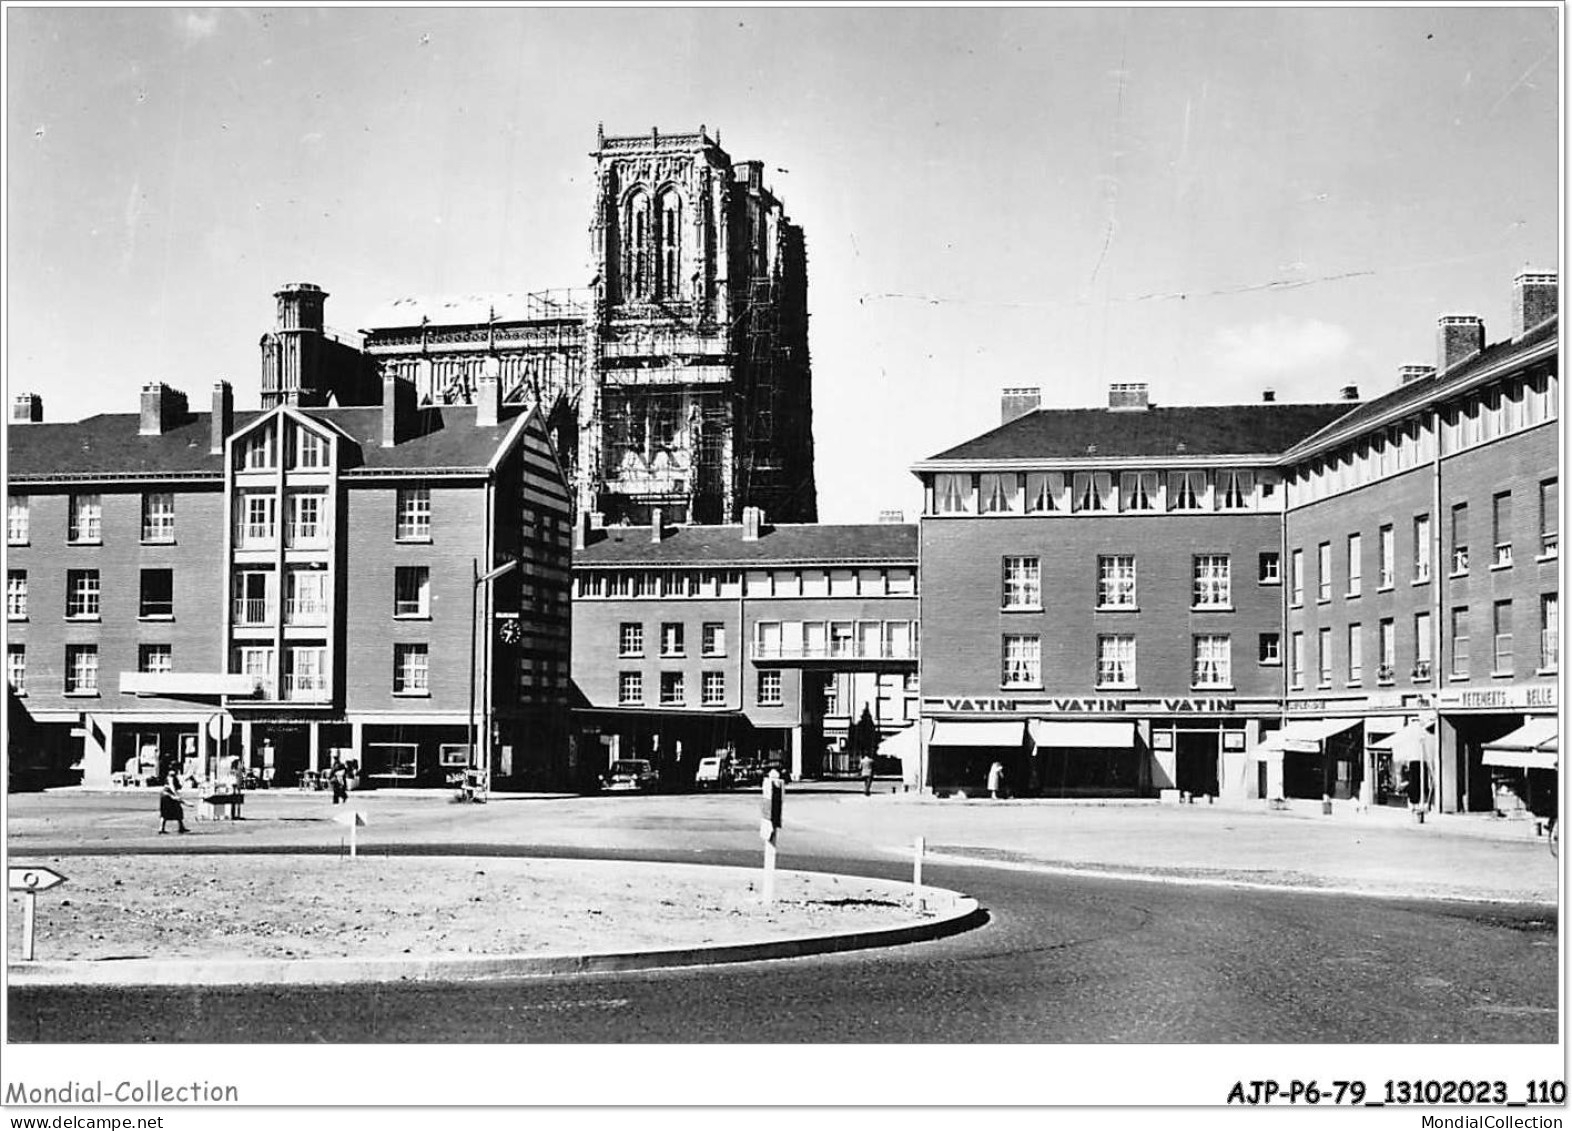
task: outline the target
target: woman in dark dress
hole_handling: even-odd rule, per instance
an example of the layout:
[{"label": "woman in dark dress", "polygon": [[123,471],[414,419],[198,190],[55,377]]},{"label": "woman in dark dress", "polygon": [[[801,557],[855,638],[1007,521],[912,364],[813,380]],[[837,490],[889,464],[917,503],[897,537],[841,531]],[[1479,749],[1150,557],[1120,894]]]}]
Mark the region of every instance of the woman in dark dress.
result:
[{"label": "woman in dark dress", "polygon": [[172,771],[168,776],[160,796],[160,823],[159,834],[167,833],[167,823],[171,821],[177,822],[179,834],[189,832],[183,821],[183,803],[180,796],[178,777]]}]

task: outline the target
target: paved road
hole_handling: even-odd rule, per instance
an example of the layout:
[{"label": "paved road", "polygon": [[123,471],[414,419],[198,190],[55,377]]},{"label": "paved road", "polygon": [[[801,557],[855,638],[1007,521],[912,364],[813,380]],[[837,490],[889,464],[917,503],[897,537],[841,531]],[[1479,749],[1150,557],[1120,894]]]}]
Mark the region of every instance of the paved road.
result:
[{"label": "paved road", "polygon": [[[27,1042],[876,1042],[1553,1042],[1556,1037],[1556,919],[1543,908],[1356,899],[1306,893],[1190,888],[967,867],[934,867],[931,881],[976,895],[992,915],[988,926],[963,936],[891,950],[693,970],[465,985],[393,985],[324,989],[102,990],[57,988],[11,990],[8,1039]],[[893,863],[827,843],[823,852],[804,852],[793,865],[873,875],[899,875]],[[629,856],[746,864],[754,857],[736,850],[672,851],[626,851]],[[450,843],[431,851],[540,851]]]}]

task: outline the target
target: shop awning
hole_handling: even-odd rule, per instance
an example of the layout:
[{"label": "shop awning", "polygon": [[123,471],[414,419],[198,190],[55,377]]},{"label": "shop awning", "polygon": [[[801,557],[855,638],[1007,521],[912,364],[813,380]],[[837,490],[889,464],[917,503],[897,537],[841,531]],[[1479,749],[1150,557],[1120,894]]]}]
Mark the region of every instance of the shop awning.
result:
[{"label": "shop awning", "polygon": [[1518,730],[1483,745],[1482,764],[1504,767],[1550,769],[1556,769],[1558,765],[1558,724],[1555,718],[1530,718]]},{"label": "shop awning", "polygon": [[1367,742],[1367,749],[1389,751],[1395,760],[1401,762],[1428,761],[1434,747],[1433,734],[1427,725],[1417,722],[1410,722],[1394,733]]},{"label": "shop awning", "polygon": [[1362,719],[1335,719],[1295,720],[1271,735],[1255,748],[1257,757],[1275,752],[1319,753],[1324,739],[1359,725]]},{"label": "shop awning", "polygon": [[1127,721],[1109,722],[1055,721],[1033,719],[1029,724],[1030,736],[1037,747],[1060,748],[1084,748],[1129,750],[1133,748],[1135,739],[1134,724]]},{"label": "shop awning", "polygon": [[1016,748],[1022,747],[1025,730],[1023,721],[938,721],[929,745],[950,746]]},{"label": "shop awning", "polygon": [[920,748],[918,725],[914,723],[884,739],[878,746],[878,754],[883,757],[903,757],[916,755]]}]

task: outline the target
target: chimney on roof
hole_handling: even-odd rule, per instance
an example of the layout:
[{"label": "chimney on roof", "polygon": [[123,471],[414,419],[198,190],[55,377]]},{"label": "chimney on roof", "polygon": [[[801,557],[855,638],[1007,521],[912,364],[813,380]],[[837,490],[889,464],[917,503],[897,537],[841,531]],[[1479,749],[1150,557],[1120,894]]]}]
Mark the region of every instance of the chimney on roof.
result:
[{"label": "chimney on roof", "polygon": [[501,400],[501,374],[500,359],[494,356],[485,358],[477,383],[475,427],[494,427],[498,425]]},{"label": "chimney on roof", "polygon": [[1484,348],[1485,334],[1482,319],[1473,315],[1448,315],[1440,318],[1438,324],[1437,370],[1442,374],[1481,352]]},{"label": "chimney on roof", "polygon": [[139,434],[145,436],[160,435],[182,422],[187,413],[188,408],[185,394],[161,382],[154,381],[144,385],[141,394],[141,414]]},{"label": "chimney on roof", "polygon": [[1358,401],[1360,398],[1358,386],[1354,384],[1349,384],[1342,387],[1340,391],[1340,399],[1344,401]]},{"label": "chimney on roof", "polygon": [[755,506],[743,507],[742,514],[743,541],[755,541],[759,539],[764,522],[763,510]]},{"label": "chimney on roof", "polygon": [[1262,389],[1262,394],[1261,398],[1263,403],[1275,403],[1276,399],[1276,393],[1274,389],[1270,388]]},{"label": "chimney on roof", "polygon": [[231,385],[226,381],[220,381],[214,384],[212,395],[211,433],[210,452],[218,455],[223,452],[226,439],[233,430],[233,395]]},{"label": "chimney on roof", "polygon": [[1436,371],[1434,366],[1422,365],[1404,365],[1399,369],[1400,386],[1405,386],[1416,381],[1423,380],[1433,376]]},{"label": "chimney on roof", "polygon": [[1554,272],[1532,272],[1525,270],[1517,275],[1514,281],[1512,312],[1512,329],[1515,340],[1557,314],[1558,290],[1558,275]]},{"label": "chimney on roof", "polygon": [[414,385],[390,373],[383,377],[382,414],[382,447],[394,447],[404,436],[410,423],[414,409],[415,394]]},{"label": "chimney on roof", "polygon": [[43,404],[41,396],[35,393],[21,393],[14,396],[10,421],[13,425],[18,424],[38,423],[43,421]]},{"label": "chimney on roof", "polygon": [[1145,411],[1149,406],[1148,387],[1147,383],[1116,383],[1109,386],[1108,406],[1109,410],[1132,410]]},{"label": "chimney on roof", "polygon": [[650,541],[657,544],[662,541],[664,525],[664,515],[663,508],[657,506],[651,508],[650,526],[651,530]]},{"label": "chimney on roof", "polygon": [[905,520],[903,511],[886,509],[879,512],[878,520],[879,524],[903,524]]},{"label": "chimney on roof", "polygon": [[1003,388],[1001,395],[1001,425],[1008,423],[1039,408],[1041,404],[1041,389],[1029,387]]}]

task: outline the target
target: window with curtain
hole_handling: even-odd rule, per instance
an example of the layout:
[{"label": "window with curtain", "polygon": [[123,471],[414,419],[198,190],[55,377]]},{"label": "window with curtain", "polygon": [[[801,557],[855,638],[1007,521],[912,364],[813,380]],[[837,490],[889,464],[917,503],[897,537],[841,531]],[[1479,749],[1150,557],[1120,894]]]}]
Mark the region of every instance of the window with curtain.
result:
[{"label": "window with curtain", "polygon": [[1245,470],[1227,470],[1219,473],[1219,486],[1221,509],[1230,510],[1247,510],[1253,508],[1255,501],[1255,477],[1253,472]]},{"label": "window with curtain", "polygon": [[1016,473],[983,473],[980,478],[980,490],[981,514],[1011,514],[1022,513],[1019,477]]},{"label": "window with curtain", "polygon": [[1009,609],[1030,608],[1041,608],[1041,587],[1040,558],[1033,556],[1005,556],[1003,560],[1003,594],[1002,607]]},{"label": "window with curtain", "polygon": [[1096,473],[1075,473],[1073,477],[1073,494],[1076,512],[1112,512],[1115,508],[1115,500],[1113,490],[1113,478],[1111,473],[1098,472]]},{"label": "window with curtain", "polygon": [[1101,555],[1098,560],[1098,585],[1097,602],[1100,609],[1131,608],[1136,608],[1136,569],[1134,555]]},{"label": "window with curtain", "polygon": [[1040,638],[1035,635],[1006,635],[1003,639],[1003,667],[1001,681],[1003,687],[1041,687],[1040,650]]},{"label": "window with curtain", "polygon": [[1125,472],[1121,474],[1121,509],[1126,512],[1156,512],[1159,508],[1159,476],[1157,472]]},{"label": "window with curtain", "polygon": [[1196,511],[1204,509],[1207,497],[1206,486],[1206,471],[1182,471],[1169,473],[1168,482],[1168,510],[1173,511]]},{"label": "window with curtain", "polygon": [[1050,513],[1063,511],[1065,507],[1065,477],[1063,473],[1055,472],[1033,472],[1026,475],[1026,510],[1030,513]]},{"label": "window with curtain", "polygon": [[1194,664],[1193,685],[1198,688],[1219,688],[1231,686],[1230,637],[1226,635],[1199,635],[1194,637],[1193,646]]},{"label": "window with curtain", "polygon": [[1231,578],[1230,559],[1228,555],[1196,555],[1193,560],[1193,606],[1197,608],[1225,608],[1231,606]]},{"label": "window with curtain", "polygon": [[970,474],[956,474],[940,473],[935,476],[934,487],[935,509],[938,514],[968,514],[973,512],[973,494]]},{"label": "window with curtain", "polygon": [[1098,637],[1097,685],[1102,688],[1130,688],[1136,686],[1135,665],[1135,637],[1130,635],[1104,635]]}]

